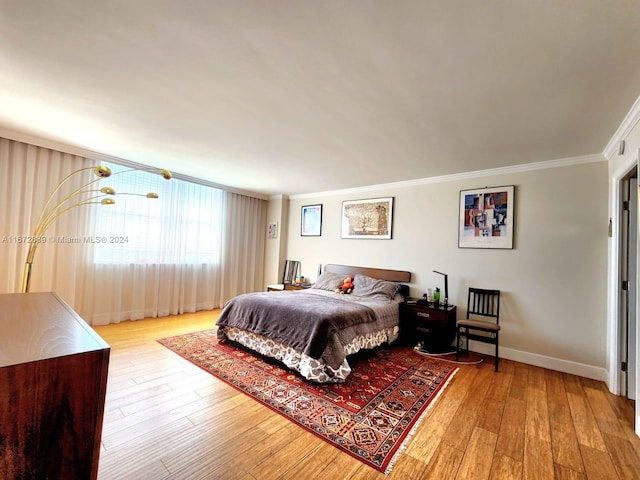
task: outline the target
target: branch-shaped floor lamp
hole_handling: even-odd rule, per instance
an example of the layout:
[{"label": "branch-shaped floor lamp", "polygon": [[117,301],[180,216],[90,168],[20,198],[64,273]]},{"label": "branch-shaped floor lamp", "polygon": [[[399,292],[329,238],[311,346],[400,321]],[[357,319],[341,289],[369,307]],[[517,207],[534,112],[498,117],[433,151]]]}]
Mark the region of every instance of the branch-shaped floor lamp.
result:
[{"label": "branch-shaped floor lamp", "polygon": [[[50,194],[40,212],[33,231],[32,239],[42,238],[48,228],[67,212],[81,206],[93,204],[108,205],[116,204],[113,197],[117,194],[112,187],[105,187],[98,189],[91,189],[90,186],[99,181],[110,176],[138,170],[147,171],[143,168],[133,168],[113,173],[109,167],[101,165],[96,167],[85,167],[72,172],[59,183]],[[92,170],[96,178],[84,184],[79,188],[64,197],[55,205],[49,206],[60,190],[69,179],[87,170]],[[24,268],[22,287],[22,293],[29,292],[33,260],[38,246],[40,242],[32,241],[29,246]],[[145,194],[126,193],[123,195],[135,195],[153,199],[158,199],[158,194],[154,192]],[[169,180],[173,177],[170,171],[162,169],[158,171],[164,179]]]}]

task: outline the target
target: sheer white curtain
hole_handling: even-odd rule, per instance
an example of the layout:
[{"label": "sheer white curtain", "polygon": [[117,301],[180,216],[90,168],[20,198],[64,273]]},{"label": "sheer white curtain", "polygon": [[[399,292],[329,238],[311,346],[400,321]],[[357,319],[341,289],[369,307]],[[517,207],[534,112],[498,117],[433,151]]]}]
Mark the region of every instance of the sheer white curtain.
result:
[{"label": "sheer white curtain", "polygon": [[221,255],[222,263],[222,275],[225,280],[220,286],[220,297],[227,299],[248,291],[260,291],[263,287],[263,270],[267,223],[267,201],[227,192],[224,203],[225,221],[223,227],[223,239]]},{"label": "sheer white curtain", "polygon": [[[84,288],[83,303],[80,309],[91,323],[101,324],[216,308],[224,302],[219,292],[222,283],[221,254],[222,230],[224,222],[224,191],[209,187],[179,180],[165,181],[160,175],[130,169],[116,165],[107,164],[115,173],[109,180],[109,186],[115,189],[115,205],[97,211],[95,217],[95,230],[96,242],[92,245],[93,261],[88,267],[94,280]],[[147,192],[158,193],[159,199],[143,198]]]},{"label": "sheer white curtain", "polygon": [[[5,271],[0,280],[0,293],[20,293],[25,261],[30,242],[38,241],[31,278],[31,291],[55,291],[68,303],[73,305],[77,301],[75,285],[87,281],[83,267],[86,261],[87,249],[85,243],[78,243],[87,230],[89,210],[97,205],[73,209],[63,215],[45,233],[41,238],[31,238],[39,214],[49,195],[60,181],[70,173],[94,165],[85,158],[6,139],[0,137],[0,205],[2,205],[0,217],[0,263]],[[95,178],[90,169],[72,176],[65,184],[65,192],[69,193]],[[61,198],[56,198],[50,205],[56,205]]]},{"label": "sheer white curtain", "polygon": [[[108,186],[116,190],[115,205],[92,205],[74,209],[64,216],[46,236],[77,239],[74,243],[51,242],[40,245],[34,262],[31,291],[54,290],[91,324],[101,324],[217,308],[234,295],[261,289],[265,240],[267,201],[175,179],[168,182],[158,175],[139,171],[118,172],[130,169],[116,165],[110,165],[115,175],[100,181],[96,188]],[[0,164],[3,172],[0,193],[0,200],[7,207],[0,221],[0,242],[11,235],[27,236],[37,212],[55,185],[70,172],[96,163],[86,159],[0,138]],[[0,259],[8,268],[8,275],[3,279],[2,292],[18,292],[20,288],[24,261],[28,245],[7,242],[0,244]],[[148,191],[158,192],[159,199],[144,198]],[[78,182],[91,181],[91,171]]]}]

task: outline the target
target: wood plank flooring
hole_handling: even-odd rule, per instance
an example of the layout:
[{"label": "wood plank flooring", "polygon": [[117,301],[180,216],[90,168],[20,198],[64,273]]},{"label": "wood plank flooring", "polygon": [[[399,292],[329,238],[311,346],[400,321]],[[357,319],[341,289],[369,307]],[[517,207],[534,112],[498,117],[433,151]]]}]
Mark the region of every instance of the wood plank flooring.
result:
[{"label": "wood plank flooring", "polygon": [[462,366],[439,400],[434,404],[388,476],[378,473],[186,361],[156,342],[160,338],[213,327],[218,310],[97,327],[94,329],[112,346],[99,473],[99,480],[228,479],[252,480],[289,479],[457,479],[640,479],[640,439],[633,433],[633,403],[610,394],[603,383],[502,359],[499,372],[494,373],[492,362]]}]

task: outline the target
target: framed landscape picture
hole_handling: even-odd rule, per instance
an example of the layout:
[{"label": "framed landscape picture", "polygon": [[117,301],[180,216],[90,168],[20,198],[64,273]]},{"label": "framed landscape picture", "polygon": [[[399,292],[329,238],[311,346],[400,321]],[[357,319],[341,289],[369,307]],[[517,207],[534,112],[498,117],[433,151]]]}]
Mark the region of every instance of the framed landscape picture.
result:
[{"label": "framed landscape picture", "polygon": [[459,248],[513,249],[514,220],[513,216],[514,208],[514,186],[502,186],[477,189],[473,190],[464,190],[460,192],[459,224]]},{"label": "framed landscape picture", "polygon": [[342,204],[342,221],[341,238],[368,239],[391,239],[392,231],[393,197],[379,198],[350,201],[344,201]]},{"label": "framed landscape picture", "polygon": [[322,218],[322,204],[302,206],[301,213],[301,236],[321,236]]}]

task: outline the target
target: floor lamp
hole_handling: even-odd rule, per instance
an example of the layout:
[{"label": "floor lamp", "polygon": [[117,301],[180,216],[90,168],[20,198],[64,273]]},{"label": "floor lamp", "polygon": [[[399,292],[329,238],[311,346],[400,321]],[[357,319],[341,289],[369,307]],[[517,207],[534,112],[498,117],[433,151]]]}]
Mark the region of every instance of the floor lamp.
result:
[{"label": "floor lamp", "polygon": [[[134,168],[121,171],[113,174],[109,167],[102,165],[95,167],[86,167],[73,171],[60,182],[49,195],[37,219],[31,239],[43,238],[47,229],[66,213],[74,209],[85,205],[98,204],[107,206],[115,204],[114,198],[116,191],[110,187],[103,187],[99,189],[90,188],[95,183],[110,176],[137,170],[150,171],[156,171],[155,169]],[[61,199],[55,205],[51,205],[61,189],[69,179],[88,170],[92,170],[96,178],[84,184]],[[29,246],[24,268],[22,287],[22,294],[30,291],[30,283],[33,261],[38,246],[41,242],[32,241]],[[119,195],[134,195],[154,199],[160,197],[154,191],[146,194],[124,193]],[[156,170],[165,179],[169,181],[172,177],[171,172],[164,169]]]}]

